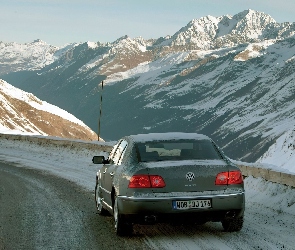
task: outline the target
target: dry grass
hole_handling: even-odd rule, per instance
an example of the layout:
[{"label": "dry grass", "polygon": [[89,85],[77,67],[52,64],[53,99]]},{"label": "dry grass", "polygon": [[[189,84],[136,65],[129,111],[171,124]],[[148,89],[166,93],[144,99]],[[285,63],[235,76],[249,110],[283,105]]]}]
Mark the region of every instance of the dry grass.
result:
[{"label": "dry grass", "polygon": [[97,140],[97,135],[93,131],[82,126],[67,120],[61,117],[48,112],[36,109],[25,102],[11,97],[1,93],[6,100],[9,104],[9,108],[4,106],[3,100],[1,102],[0,112],[2,124],[10,129],[15,129],[20,126],[24,131],[29,132],[39,131],[41,135],[42,134],[46,134],[50,136],[54,136],[59,137],[73,139],[90,140]]}]

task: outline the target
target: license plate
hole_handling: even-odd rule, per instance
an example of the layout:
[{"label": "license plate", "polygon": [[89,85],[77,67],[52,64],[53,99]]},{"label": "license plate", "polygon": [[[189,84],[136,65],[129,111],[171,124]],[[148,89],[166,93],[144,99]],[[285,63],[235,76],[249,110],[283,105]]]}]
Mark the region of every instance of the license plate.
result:
[{"label": "license plate", "polygon": [[212,207],[211,202],[211,200],[207,199],[209,200],[196,200],[178,201],[173,201],[173,208],[179,210],[193,209],[196,208],[203,209],[210,208]]}]

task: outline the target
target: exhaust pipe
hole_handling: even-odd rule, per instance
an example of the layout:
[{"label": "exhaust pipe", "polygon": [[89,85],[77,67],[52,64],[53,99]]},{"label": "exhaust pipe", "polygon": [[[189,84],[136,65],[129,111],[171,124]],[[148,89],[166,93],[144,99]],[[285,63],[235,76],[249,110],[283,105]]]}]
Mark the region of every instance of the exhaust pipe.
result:
[{"label": "exhaust pipe", "polygon": [[144,217],[144,219],[145,223],[152,224],[156,223],[157,218],[155,217],[157,216],[152,215],[148,215]]},{"label": "exhaust pipe", "polygon": [[227,213],[226,211],[225,218],[226,218],[230,219],[235,218],[236,214],[236,212],[234,211],[228,211]]}]

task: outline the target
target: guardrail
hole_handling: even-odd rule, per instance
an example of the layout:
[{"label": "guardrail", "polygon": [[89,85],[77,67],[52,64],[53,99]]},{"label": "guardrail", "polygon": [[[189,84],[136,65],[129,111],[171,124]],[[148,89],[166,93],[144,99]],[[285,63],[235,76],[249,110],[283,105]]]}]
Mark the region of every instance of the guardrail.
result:
[{"label": "guardrail", "polygon": [[43,136],[33,135],[29,135],[7,134],[0,134],[0,139],[14,140],[23,141],[27,141],[41,145],[48,145],[48,144],[60,146],[65,147],[73,147],[84,148],[88,149],[101,151],[105,152],[109,152],[113,146],[113,142],[90,141],[76,140],[72,140],[56,137]]},{"label": "guardrail", "polygon": [[[5,134],[0,134],[0,139],[7,139],[12,140],[27,141],[35,143],[42,145],[51,144],[59,146],[68,147],[77,147],[106,152],[109,152],[114,144],[114,142],[85,141],[81,140],[72,140],[56,137],[29,135]],[[252,176],[258,178],[260,177],[265,179],[265,180],[294,187],[295,187],[295,172],[294,174],[287,171],[283,172],[271,168],[266,165],[259,163],[249,163],[234,161],[238,166],[241,170],[244,176]]]},{"label": "guardrail", "polygon": [[251,164],[243,163],[236,163],[241,170],[243,175],[246,176],[252,176],[257,178],[260,177],[265,179],[265,180],[294,187],[295,187],[295,173],[293,174],[287,171],[283,172],[278,171],[267,167],[267,165],[264,166],[263,164],[259,163],[255,164],[255,163]]}]

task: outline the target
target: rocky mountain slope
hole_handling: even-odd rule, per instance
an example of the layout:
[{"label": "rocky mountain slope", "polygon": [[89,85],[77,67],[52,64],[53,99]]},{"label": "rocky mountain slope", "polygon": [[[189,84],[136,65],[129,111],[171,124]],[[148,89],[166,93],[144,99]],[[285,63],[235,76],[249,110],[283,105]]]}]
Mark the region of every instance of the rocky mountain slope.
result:
[{"label": "rocky mountain slope", "polygon": [[13,42],[9,43],[5,43],[0,41],[0,74],[3,74],[27,70],[38,70],[52,63],[60,57],[67,50],[76,46],[76,44],[68,44],[61,48],[50,45],[43,41],[39,39],[32,42],[24,44],[20,44]]},{"label": "rocky mountain slope", "polygon": [[[114,140],[126,134],[166,131],[179,131],[204,133],[212,137],[231,158],[252,161],[261,157],[281,134],[294,128],[295,66],[295,23],[278,23],[267,14],[251,10],[247,10],[232,16],[213,17],[209,16],[193,20],[173,35],[149,40],[139,38],[131,39],[127,35],[111,43],[94,43],[88,42],[76,45],[64,51],[51,63],[37,71],[22,71],[6,74],[0,71],[0,77],[12,84],[64,109],[75,115],[93,129],[97,127],[100,104],[100,96],[103,92],[103,113],[101,121],[103,138]],[[98,84],[104,79],[104,92]]]},{"label": "rocky mountain slope", "polygon": [[263,163],[275,165],[280,167],[283,168],[287,169],[292,172],[295,172],[295,129],[287,131],[279,137],[276,141],[257,161]]},{"label": "rocky mountain slope", "polygon": [[0,80],[0,100],[1,104],[0,111],[0,133],[9,133],[32,134],[61,137],[66,138],[86,140],[97,140],[97,135],[88,127],[82,122],[67,112],[55,106],[42,101],[33,95],[34,94],[27,93],[14,87],[2,80]]}]

